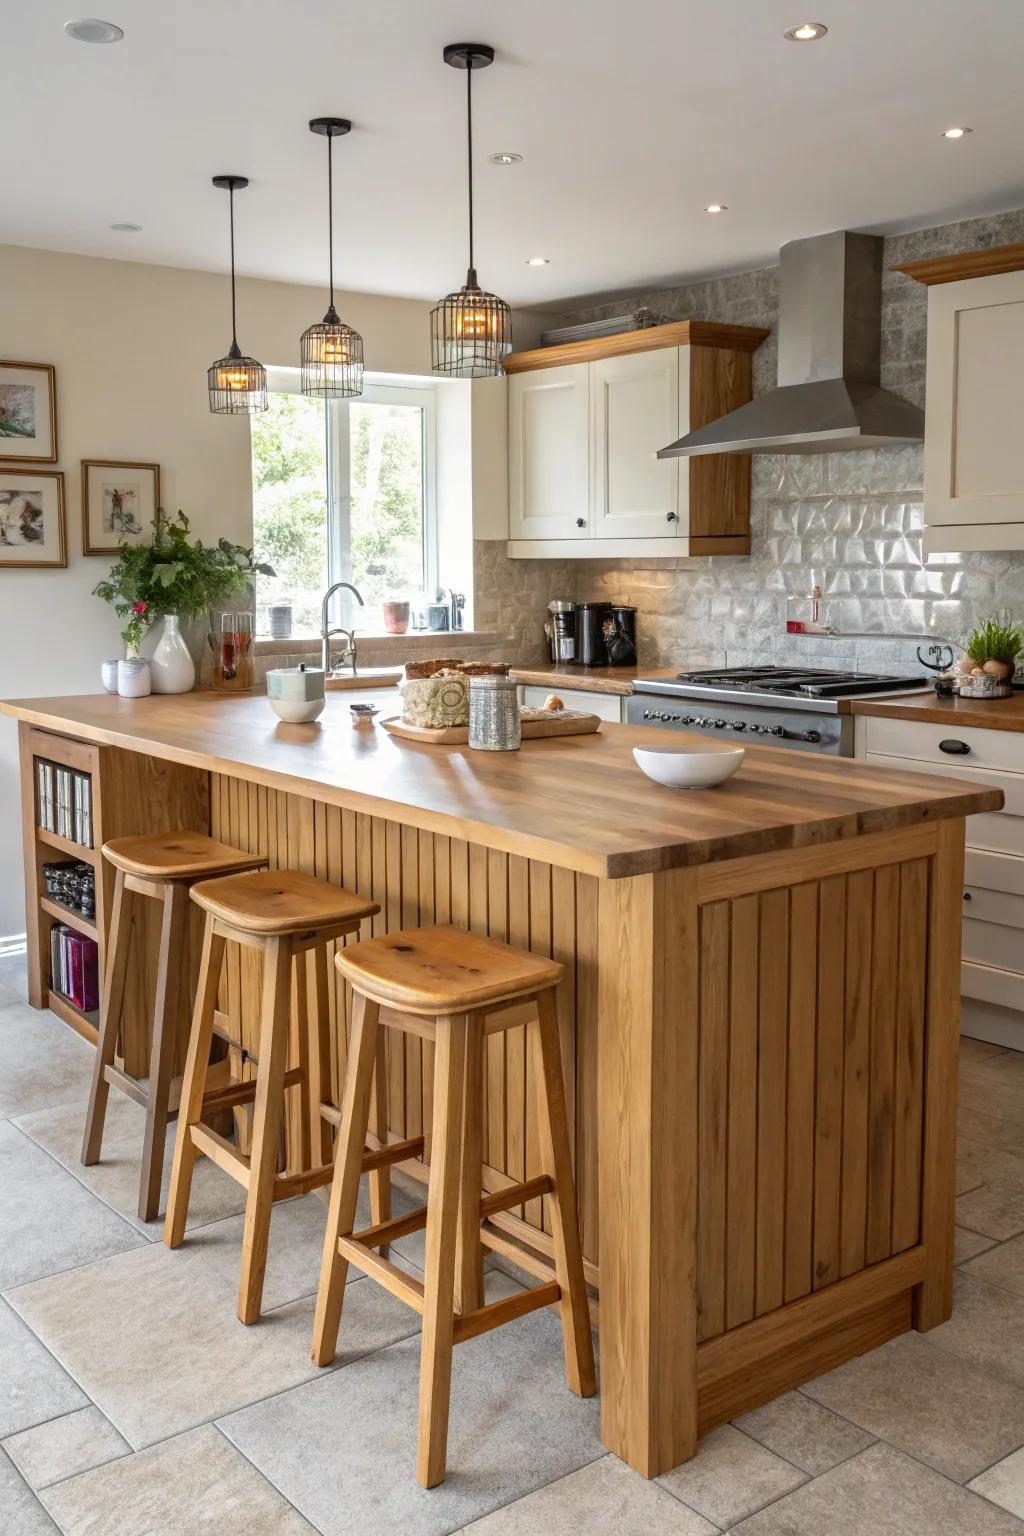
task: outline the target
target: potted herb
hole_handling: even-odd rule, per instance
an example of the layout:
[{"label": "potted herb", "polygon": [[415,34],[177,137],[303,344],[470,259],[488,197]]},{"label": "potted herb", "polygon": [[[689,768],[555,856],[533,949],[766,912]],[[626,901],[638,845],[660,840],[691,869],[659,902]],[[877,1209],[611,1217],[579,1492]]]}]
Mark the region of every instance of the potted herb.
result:
[{"label": "potted herb", "polygon": [[159,508],[153,522],[153,540],[145,545],[122,540],[116,564],[93,592],[111,605],[122,623],[122,635],[128,656],[137,656],[145,633],[158,618],[164,620],[164,632],[153,658],[154,686],[158,692],[186,691],[194,682],[194,664],[178,628],[179,620],[194,620],[208,611],[235,599],[249,586],[255,573],[273,576],[272,568],[254,561],[253,551],[222,538],[212,548],[191,537],[189,521],[181,510],[173,518]]},{"label": "potted herb", "polygon": [[972,671],[978,669],[996,678],[997,682],[1006,682],[1013,676],[1018,655],[1024,647],[1024,627],[1010,622],[1006,614],[990,617],[979,624],[968,636],[965,646],[968,658],[972,664]]}]

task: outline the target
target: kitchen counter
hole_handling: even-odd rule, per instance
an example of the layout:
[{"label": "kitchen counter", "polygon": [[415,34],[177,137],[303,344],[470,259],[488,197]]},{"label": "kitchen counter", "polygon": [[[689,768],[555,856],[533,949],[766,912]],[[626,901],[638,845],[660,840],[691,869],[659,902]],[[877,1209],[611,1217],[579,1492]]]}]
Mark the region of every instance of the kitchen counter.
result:
[{"label": "kitchen counter", "polygon": [[947,725],[952,729],[959,727],[1024,732],[1024,691],[1018,691],[1011,698],[999,699],[940,698],[933,692],[896,698],[854,701],[852,706],[854,714],[894,718]]},{"label": "kitchen counter", "polygon": [[[602,1441],[648,1477],[695,1454],[698,1435],[904,1331],[944,1322],[952,1308],[960,931],[965,815],[1000,808],[1003,795],[987,786],[773,748],[749,748],[740,773],[718,790],[672,792],[645,779],[632,761],[633,745],[672,746],[659,731],[606,723],[596,736],[531,741],[513,755],[416,744],[350,726],[347,695],[334,695],[314,726],[278,725],[264,698],[190,694],[129,701],[110,696],[28,700],[0,706],[20,721],[30,999],[43,1005],[53,916],[42,904],[41,861],[54,855],[33,833],[36,758],[55,757],[93,775],[99,842],[113,806],[119,835],[186,826],[358,891],[381,905],[367,933],[447,921],[559,959],[566,971],[557,996],[587,1280],[600,1296]],[[484,1189],[495,1192],[539,1170],[533,1033],[527,1018],[487,1044]],[[410,1139],[429,1122],[432,1076],[431,1045],[397,1034],[388,1042],[388,1140]],[[486,1223],[484,1242],[549,1280],[553,1246],[536,1201]],[[259,976],[229,948],[221,999],[227,1037],[253,1051]],[[97,926],[103,967],[109,871],[99,856]],[[330,988],[331,1036],[345,1039],[347,989]],[[322,1090],[340,1103],[345,1051],[334,1051]],[[130,971],[145,973],[146,925],[134,932]],[[301,1135],[288,1123],[288,1171],[302,1170]],[[385,711],[398,708],[396,691],[367,692]],[[424,1180],[426,1166],[411,1160],[402,1167]]]},{"label": "kitchen counter", "polygon": [[651,669],[638,666],[618,667],[586,667],[579,664],[543,664],[535,667],[513,667],[509,675],[519,683],[530,686],[570,689],[622,696],[632,695],[634,681],[639,677],[668,680],[674,679],[678,673],[678,668]]}]

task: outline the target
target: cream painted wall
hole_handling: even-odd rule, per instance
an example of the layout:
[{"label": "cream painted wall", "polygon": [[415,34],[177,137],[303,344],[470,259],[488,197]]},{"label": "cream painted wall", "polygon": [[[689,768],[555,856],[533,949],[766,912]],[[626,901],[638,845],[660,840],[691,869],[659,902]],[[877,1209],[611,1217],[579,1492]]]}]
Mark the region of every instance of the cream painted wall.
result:
[{"label": "cream painted wall", "polygon": [[[56,369],[60,469],[65,475],[69,568],[57,571],[0,571],[0,698],[94,692],[99,688],[98,663],[120,651],[116,621],[91,592],[110,561],[81,555],[80,460],[86,457],[160,462],[163,505],[185,510],[198,534],[250,542],[251,488],[248,421],[210,415],[206,395],[206,368],[230,343],[228,282],[223,275],[0,246],[0,358],[53,363]],[[367,364],[376,371],[426,374],[430,370],[428,303],[347,293],[339,301],[339,310],[364,336]],[[296,364],[300,332],[326,307],[321,290],[259,281],[242,281],[239,290],[239,337],[242,347],[268,364]],[[0,728],[0,937],[23,931],[16,726],[3,718]]]}]

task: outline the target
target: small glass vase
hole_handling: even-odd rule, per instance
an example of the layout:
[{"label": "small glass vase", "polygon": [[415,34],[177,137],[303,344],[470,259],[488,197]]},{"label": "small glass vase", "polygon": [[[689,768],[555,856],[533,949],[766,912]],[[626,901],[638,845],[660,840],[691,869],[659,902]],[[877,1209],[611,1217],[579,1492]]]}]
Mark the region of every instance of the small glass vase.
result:
[{"label": "small glass vase", "polygon": [[222,610],[210,615],[209,643],[212,653],[212,683],[215,690],[238,692],[252,689],[254,681],[253,645],[254,641],[254,613],[250,610]]}]

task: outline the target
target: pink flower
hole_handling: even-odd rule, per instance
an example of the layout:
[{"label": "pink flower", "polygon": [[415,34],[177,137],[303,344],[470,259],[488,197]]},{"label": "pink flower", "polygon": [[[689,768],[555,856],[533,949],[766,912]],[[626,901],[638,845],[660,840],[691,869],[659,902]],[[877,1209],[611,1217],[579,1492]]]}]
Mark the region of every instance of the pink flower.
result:
[{"label": "pink flower", "polygon": [[144,601],[141,600],[134,603],[132,612],[138,616],[144,615],[147,610],[148,604]]}]

